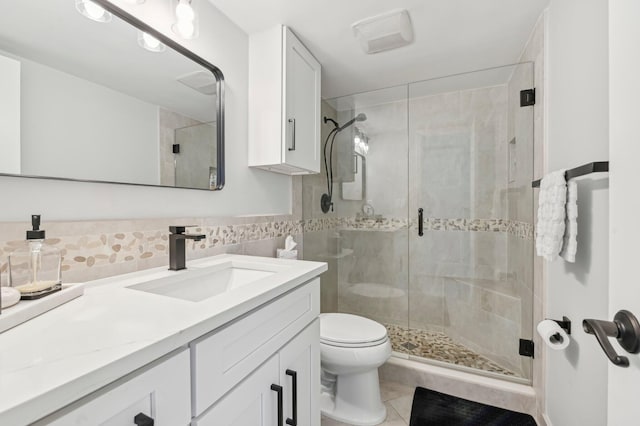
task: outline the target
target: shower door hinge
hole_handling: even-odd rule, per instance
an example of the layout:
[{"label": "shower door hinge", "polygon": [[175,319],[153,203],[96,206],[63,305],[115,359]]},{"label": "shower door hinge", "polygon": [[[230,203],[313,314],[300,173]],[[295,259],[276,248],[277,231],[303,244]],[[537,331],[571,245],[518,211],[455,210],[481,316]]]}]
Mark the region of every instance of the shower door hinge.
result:
[{"label": "shower door hinge", "polygon": [[172,153],[177,154],[181,153],[180,152],[180,144],[173,144],[172,147]]},{"label": "shower door hinge", "polygon": [[520,91],[520,106],[523,107],[535,105],[535,88],[531,88],[533,89],[529,89]]},{"label": "shower door hinge", "polygon": [[520,339],[519,342],[519,355],[534,358],[534,342],[531,340]]}]

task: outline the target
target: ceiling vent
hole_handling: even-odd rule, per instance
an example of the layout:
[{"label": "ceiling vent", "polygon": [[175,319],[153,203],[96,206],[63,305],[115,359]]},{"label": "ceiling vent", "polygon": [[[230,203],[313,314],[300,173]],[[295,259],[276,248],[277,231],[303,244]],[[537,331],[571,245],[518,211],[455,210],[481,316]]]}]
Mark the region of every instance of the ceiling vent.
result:
[{"label": "ceiling vent", "polygon": [[205,95],[215,95],[216,93],[217,82],[215,76],[210,72],[202,70],[183,75],[175,79],[179,82]]},{"label": "ceiling vent", "polygon": [[396,10],[365,19],[352,24],[354,33],[365,53],[371,54],[394,49],[410,44],[414,38],[412,26],[408,11],[404,10]]}]

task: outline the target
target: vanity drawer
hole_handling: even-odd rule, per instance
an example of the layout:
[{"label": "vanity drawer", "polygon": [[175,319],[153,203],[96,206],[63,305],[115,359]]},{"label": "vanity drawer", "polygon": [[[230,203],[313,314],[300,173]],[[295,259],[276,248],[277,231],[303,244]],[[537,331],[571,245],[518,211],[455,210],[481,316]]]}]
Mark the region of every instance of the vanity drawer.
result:
[{"label": "vanity drawer", "polygon": [[192,413],[194,417],[199,415],[283,346],[289,340],[302,330],[318,316],[320,311],[319,300],[320,280],[317,278],[223,328],[218,330],[191,343],[192,371],[192,387],[193,397]]},{"label": "vanity drawer", "polygon": [[188,425],[190,421],[190,368],[189,350],[182,349],[177,353],[160,359],[90,395],[35,423],[34,426],[93,426],[97,425],[108,426],[129,426],[134,424],[134,419],[139,413],[153,420],[156,426],[173,426]]}]

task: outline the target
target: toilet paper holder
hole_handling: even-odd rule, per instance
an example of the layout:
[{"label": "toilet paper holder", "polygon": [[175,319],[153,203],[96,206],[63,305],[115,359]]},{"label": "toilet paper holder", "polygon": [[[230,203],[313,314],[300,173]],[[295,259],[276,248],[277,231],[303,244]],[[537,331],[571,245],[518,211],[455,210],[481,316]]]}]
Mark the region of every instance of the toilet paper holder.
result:
[{"label": "toilet paper holder", "polygon": [[571,321],[568,317],[564,316],[562,320],[558,320],[552,319],[551,320],[555,322],[569,335],[571,334]]}]

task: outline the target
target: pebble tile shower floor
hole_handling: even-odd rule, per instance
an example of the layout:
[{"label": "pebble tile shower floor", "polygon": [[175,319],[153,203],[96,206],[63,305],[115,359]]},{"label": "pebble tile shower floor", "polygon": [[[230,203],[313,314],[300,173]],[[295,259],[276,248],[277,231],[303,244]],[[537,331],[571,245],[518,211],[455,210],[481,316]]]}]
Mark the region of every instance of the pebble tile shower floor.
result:
[{"label": "pebble tile shower floor", "polygon": [[394,351],[420,357],[449,363],[509,376],[518,376],[515,373],[495,363],[450,339],[445,333],[415,329],[408,329],[394,325],[386,325],[387,330],[392,343],[392,347]]}]

